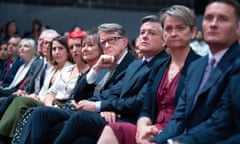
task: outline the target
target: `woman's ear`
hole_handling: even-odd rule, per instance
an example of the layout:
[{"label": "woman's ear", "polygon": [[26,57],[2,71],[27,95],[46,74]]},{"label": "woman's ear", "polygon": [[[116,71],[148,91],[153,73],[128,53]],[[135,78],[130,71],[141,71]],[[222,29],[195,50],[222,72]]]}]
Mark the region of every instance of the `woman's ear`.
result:
[{"label": "woman's ear", "polygon": [[194,39],[196,36],[198,31],[196,27],[195,26],[191,29],[192,33],[192,37],[190,38]]}]

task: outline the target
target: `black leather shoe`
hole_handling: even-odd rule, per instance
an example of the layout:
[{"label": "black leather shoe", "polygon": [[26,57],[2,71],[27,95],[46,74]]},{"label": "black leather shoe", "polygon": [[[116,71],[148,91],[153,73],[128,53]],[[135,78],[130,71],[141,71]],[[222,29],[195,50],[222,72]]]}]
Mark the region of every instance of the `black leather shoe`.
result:
[{"label": "black leather shoe", "polygon": [[12,139],[8,137],[0,135],[0,144],[11,144],[11,141]]}]

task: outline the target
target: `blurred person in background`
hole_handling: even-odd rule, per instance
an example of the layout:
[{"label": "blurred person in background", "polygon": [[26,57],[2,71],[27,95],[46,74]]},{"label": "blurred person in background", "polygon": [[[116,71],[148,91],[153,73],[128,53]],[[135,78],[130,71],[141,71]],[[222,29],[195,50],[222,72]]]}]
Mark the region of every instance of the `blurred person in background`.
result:
[{"label": "blurred person in background", "polygon": [[42,24],[40,20],[36,19],[32,21],[32,27],[31,31],[27,32],[24,34],[23,33],[23,37],[27,37],[32,38],[36,40],[39,38],[41,31]]},{"label": "blurred person in background", "polygon": [[18,45],[21,40],[21,37],[17,35],[13,35],[8,41],[7,50],[7,52],[9,56],[9,58],[5,64],[4,67],[2,75],[2,78],[0,80],[0,87],[5,87],[9,86],[9,85],[12,81],[15,75],[19,68],[23,63],[23,59],[17,54],[19,54]]},{"label": "blurred person in background", "polygon": [[140,49],[139,51],[139,39],[138,41],[139,38],[138,37],[132,41],[132,45],[133,47],[134,53],[137,59],[142,59],[143,58],[143,54],[142,56]]},{"label": "blurred person in background", "polygon": [[202,56],[204,56],[208,54],[209,52],[209,47],[207,43],[205,41],[203,37],[202,31],[200,30],[198,30],[194,38],[190,44],[191,48],[198,54]]},{"label": "blurred person in background", "polygon": [[8,53],[7,52],[7,42],[3,41],[0,41],[0,77],[2,77],[3,73],[2,75],[2,71],[4,63],[5,62],[6,62],[9,57]]},{"label": "blurred person in background", "polygon": [[8,41],[13,35],[17,35],[18,34],[18,30],[17,23],[15,20],[11,20],[7,22],[5,26],[3,39],[4,41]]}]

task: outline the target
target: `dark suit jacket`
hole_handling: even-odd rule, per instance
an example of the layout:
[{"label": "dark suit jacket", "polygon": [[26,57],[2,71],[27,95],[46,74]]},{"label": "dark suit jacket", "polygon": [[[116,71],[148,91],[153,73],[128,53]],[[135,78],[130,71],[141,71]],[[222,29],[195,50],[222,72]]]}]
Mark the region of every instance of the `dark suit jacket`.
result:
[{"label": "dark suit jacket", "polygon": [[240,79],[240,73],[239,71],[236,75],[232,76],[230,80],[229,87],[231,102],[231,106],[233,121],[233,132],[231,133],[231,137],[226,141],[225,142],[225,143],[232,144],[240,143],[240,111],[240,106],[239,102],[240,98],[240,83],[239,85]]},{"label": "dark suit jacket", "polygon": [[5,61],[0,61],[0,81],[4,80],[3,79],[4,73],[4,69],[5,69],[7,64],[7,60],[3,60]]},{"label": "dark suit jacket", "polygon": [[[240,79],[240,66],[239,69],[236,73],[231,76],[227,89],[228,90],[224,93],[230,98],[230,108],[231,112],[228,116],[232,118],[231,125],[232,123],[232,132],[231,132],[229,137],[225,140],[218,143],[219,144],[240,144],[240,108],[239,102],[240,98],[240,90],[239,92],[240,87],[239,83]],[[212,132],[214,132],[214,130],[209,131]],[[215,130],[216,132],[214,133],[217,133],[217,131]],[[207,133],[209,136],[209,132]],[[211,134],[210,136],[212,136]],[[239,61],[240,63],[240,60]]]},{"label": "dark suit jacket", "polygon": [[[190,143],[206,143],[205,139],[206,141],[207,139],[207,143],[229,144],[240,144],[239,140],[240,138],[240,107],[239,102],[240,92],[238,91],[240,87],[239,83],[240,79],[240,60],[239,58],[235,64],[237,66],[237,70],[232,73],[231,73],[229,82],[228,82],[226,90],[224,92],[222,98],[221,96],[221,101],[219,105],[223,105],[225,107],[220,109],[222,110],[220,111],[225,111],[225,117],[231,119],[228,119],[228,123],[231,124],[231,128],[227,129],[223,126],[214,127],[210,127],[206,129],[194,134],[190,134],[190,138],[188,138],[187,142]],[[220,141],[220,140],[224,139],[222,136],[222,132],[227,132],[225,131],[230,132],[225,135],[226,140]],[[220,123],[226,123],[226,119],[225,121],[220,121]],[[215,113],[216,116],[220,113]],[[204,138],[205,140],[202,139]]]},{"label": "dark suit jacket", "polygon": [[[151,72],[149,80],[150,80],[148,90],[148,94],[149,95],[145,96],[144,103],[140,115],[140,117],[144,116],[145,117],[149,117],[151,120],[153,124],[154,122],[155,124],[158,113],[156,100],[157,94],[157,92],[163,76],[167,68],[171,61],[171,58],[169,57],[164,64],[160,67],[155,69]],[[181,74],[175,94],[175,103],[177,103],[178,98],[181,93],[182,89],[183,89],[186,76],[188,68],[190,64],[190,63],[199,58],[201,57],[192,51],[191,49],[187,57],[183,68]]]},{"label": "dark suit jacket", "polygon": [[[95,84],[88,84],[86,80],[86,78],[85,76],[80,79],[79,80],[76,85],[73,91],[73,95],[75,100],[78,101],[84,99],[91,98],[89,97],[93,96],[95,86],[97,85]],[[116,83],[116,77],[126,69],[131,62],[135,59],[133,55],[129,53],[127,53],[127,55],[123,58],[122,62],[118,65],[114,73],[110,79],[108,81],[103,88],[103,89],[107,89],[114,83]],[[98,77],[96,83],[100,81],[104,76],[106,73],[106,71],[101,71],[101,72]]]},{"label": "dark suit jacket", "polygon": [[143,98],[146,94],[147,92],[146,87],[147,89],[148,77],[150,72],[154,67],[162,65],[168,56],[167,55],[165,51],[163,51],[152,59],[151,61],[146,64],[140,60],[136,60],[132,63],[129,65],[124,74],[121,75],[117,78],[119,79],[116,84],[114,84],[111,88],[104,91],[99,95],[90,98],[90,100],[99,101],[101,101],[101,111],[113,111],[121,115],[121,118],[117,120],[120,121],[127,121],[135,123],[138,115],[143,103]]},{"label": "dark suit jacket", "polygon": [[237,65],[235,65],[237,59],[238,59],[240,51],[239,44],[235,42],[228,50],[224,55],[216,67],[212,72],[209,78],[201,90],[200,89],[199,95],[195,96],[196,94],[206,67],[208,60],[208,56],[206,56],[197,60],[190,65],[187,75],[187,79],[186,84],[182,93],[179,98],[178,103],[172,118],[167,125],[161,134],[157,135],[153,140],[159,143],[165,143],[168,138],[174,139],[184,143],[206,143],[211,141],[203,137],[199,137],[196,141],[192,135],[199,133],[199,131],[208,129],[212,127],[215,129],[220,129],[218,130],[222,132],[218,136],[218,140],[226,137],[229,133],[229,127],[230,127],[228,114],[230,114],[226,107],[229,101],[226,96],[223,96],[224,91],[228,82],[229,75],[236,70]]},{"label": "dark suit jacket", "polygon": [[30,94],[35,92],[35,80],[38,75],[40,72],[44,64],[44,59],[37,58],[32,64],[31,69],[29,71],[29,81],[23,88],[26,92]]},{"label": "dark suit jacket", "polygon": [[[0,89],[0,97],[6,97],[10,95],[14,92],[18,90],[18,88],[21,83],[20,81],[19,84],[12,88],[8,89]],[[16,59],[14,63],[21,63],[22,59],[20,57]],[[32,70],[34,66],[32,64],[29,70],[26,75],[27,76],[31,75],[30,74],[31,69]],[[8,74],[9,75],[10,71],[11,73],[13,68],[14,70],[17,66],[17,64],[16,64],[12,66]],[[35,59],[33,63],[37,60]],[[16,72],[14,75],[15,77]],[[29,80],[28,81],[29,83]]]},{"label": "dark suit jacket", "polygon": [[[1,86],[2,84],[2,87],[6,87],[9,86],[14,78],[14,77],[18,70],[20,66],[24,63],[23,59],[18,56],[17,56],[12,65],[5,78],[3,78],[2,82]],[[5,68],[7,67],[7,63],[6,62]]]},{"label": "dark suit jacket", "polygon": [[[227,139],[217,143],[220,144],[240,144],[239,139],[240,141],[240,108],[239,104],[240,94],[240,89],[239,85],[240,77],[240,67],[239,65],[239,69],[236,74],[231,74],[231,77],[229,81],[228,86],[224,93],[222,97],[227,97],[223,100],[225,100],[225,103],[221,103],[224,104],[228,109],[229,111],[228,115],[225,116],[232,119],[228,122],[231,124],[232,124],[232,131],[227,135],[226,136]],[[200,139],[200,137],[204,138],[205,140],[207,137],[209,143],[216,143],[216,141],[218,141],[222,139],[220,133],[221,133],[226,130],[223,128],[221,129],[213,127],[211,127],[199,133],[192,136],[190,136],[194,138],[192,139]],[[226,102],[226,100],[229,100],[229,103]],[[198,141],[202,142],[199,140],[198,140]]]}]

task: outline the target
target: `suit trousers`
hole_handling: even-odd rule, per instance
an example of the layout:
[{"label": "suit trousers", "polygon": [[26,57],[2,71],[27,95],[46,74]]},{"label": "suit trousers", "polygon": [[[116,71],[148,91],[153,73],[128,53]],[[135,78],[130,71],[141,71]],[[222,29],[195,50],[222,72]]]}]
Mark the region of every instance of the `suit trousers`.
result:
[{"label": "suit trousers", "polygon": [[17,91],[17,88],[12,88],[8,89],[0,89],[0,97],[7,97],[13,93],[13,92]]},{"label": "suit trousers", "polygon": [[106,123],[105,119],[102,118],[99,113],[95,112],[86,111],[84,110],[80,110],[82,111],[75,112],[69,119],[64,126],[60,134],[55,141],[54,144],[67,143],[82,143],[82,144],[91,142],[92,143],[96,143],[97,140],[100,135],[102,130],[106,124]]},{"label": "suit trousers", "polygon": [[29,136],[23,136],[22,138],[28,137],[27,140],[30,143],[38,144],[49,143],[49,144],[52,143],[52,142],[59,133],[63,126],[65,121],[67,120],[74,111],[67,110],[63,109],[49,107],[43,106],[41,106],[34,109],[31,116],[29,120],[30,123],[31,121],[31,125],[28,126],[30,127],[24,127],[24,129],[31,129],[32,131]]},{"label": "suit trousers", "polygon": [[5,111],[11,103],[15,96],[16,95],[10,95],[7,97],[0,97],[0,120]]}]

